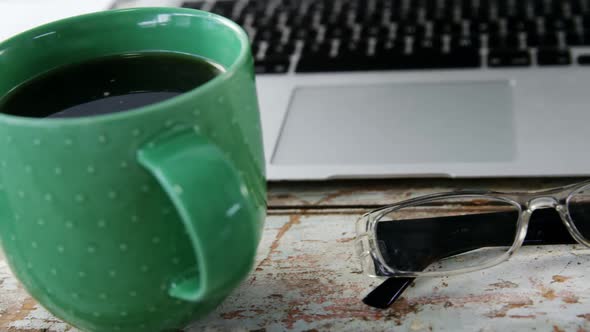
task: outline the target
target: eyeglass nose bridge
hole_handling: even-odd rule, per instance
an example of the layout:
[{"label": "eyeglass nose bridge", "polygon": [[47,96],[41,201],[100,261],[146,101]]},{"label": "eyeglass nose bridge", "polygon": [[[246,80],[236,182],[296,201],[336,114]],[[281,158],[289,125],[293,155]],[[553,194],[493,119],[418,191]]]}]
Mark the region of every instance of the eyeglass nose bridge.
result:
[{"label": "eyeglass nose bridge", "polygon": [[519,228],[516,237],[516,242],[515,246],[509,251],[509,255],[512,255],[524,242],[527,232],[530,218],[534,211],[538,209],[553,208],[557,210],[564,224],[567,228],[571,235],[572,231],[569,221],[565,217],[560,204],[559,204],[558,200],[553,197],[547,196],[543,196],[541,197],[535,197],[529,200],[523,204],[523,208]]},{"label": "eyeglass nose bridge", "polygon": [[538,209],[553,208],[557,211],[564,225],[567,229],[569,233],[578,243],[590,246],[590,242],[585,239],[579,232],[571,220],[566,207],[557,200],[556,198],[547,196],[537,197],[530,200],[525,204],[526,210],[524,210],[522,224],[522,231],[518,236],[522,243],[524,239],[530,218],[534,211]]},{"label": "eyeglass nose bridge", "polygon": [[542,197],[536,197],[528,201],[526,205],[527,210],[531,215],[535,210],[539,209],[548,208],[553,208],[557,209],[560,205],[558,201],[553,197],[544,196]]}]

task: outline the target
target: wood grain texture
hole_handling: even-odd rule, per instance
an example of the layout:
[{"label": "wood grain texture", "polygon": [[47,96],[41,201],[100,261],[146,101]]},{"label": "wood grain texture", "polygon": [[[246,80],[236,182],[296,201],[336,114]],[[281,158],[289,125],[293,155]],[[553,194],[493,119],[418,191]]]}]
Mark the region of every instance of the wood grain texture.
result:
[{"label": "wood grain texture", "polygon": [[[587,281],[590,251],[579,246],[552,246],[523,248],[510,261],[488,270],[445,278],[419,278],[407,291],[401,300],[388,310],[377,310],[366,307],[359,299],[379,282],[363,275],[354,256],[354,222],[370,206],[394,203],[396,199],[461,187],[491,186],[495,189],[534,189],[574,182],[563,180],[489,180],[461,182],[435,180],[405,181],[289,184],[271,184],[269,199],[269,212],[253,273],[219,308],[205,319],[193,324],[185,331],[314,331],[400,330],[405,331],[513,331],[590,331],[590,285]],[[54,318],[27,296],[10,272],[0,252],[0,331],[24,331],[71,332],[76,330]]]},{"label": "wood grain texture", "polygon": [[386,180],[367,180],[361,181],[357,180],[324,182],[279,182],[270,184],[269,199],[269,207],[276,210],[295,208],[305,208],[311,210],[321,210],[333,208],[358,208],[365,209],[394,203],[398,201],[436,192],[444,192],[462,189],[486,189],[498,191],[529,191],[550,188],[578,182],[584,180],[579,178],[555,178],[551,179],[539,178],[532,178],[528,179],[408,179]]}]

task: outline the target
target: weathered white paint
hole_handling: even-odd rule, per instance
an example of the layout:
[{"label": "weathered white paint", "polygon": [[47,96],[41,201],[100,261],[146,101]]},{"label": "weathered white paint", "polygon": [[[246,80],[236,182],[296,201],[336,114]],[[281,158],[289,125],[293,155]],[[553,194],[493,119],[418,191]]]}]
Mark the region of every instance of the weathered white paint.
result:
[{"label": "weathered white paint", "polygon": [[[304,197],[310,203],[288,210],[275,209],[276,200],[271,198],[271,211],[266,223],[255,269],[250,277],[211,315],[189,327],[187,331],[313,330],[356,331],[364,330],[439,331],[467,330],[472,331],[590,331],[590,285],[588,281],[589,251],[579,246],[552,246],[524,248],[509,261],[494,268],[469,274],[445,278],[419,279],[392,308],[385,310],[370,309],[360,302],[362,296],[379,282],[363,275],[353,254],[354,222],[362,210],[345,208],[352,202],[382,201],[395,190],[375,191],[357,195],[353,192],[341,196],[343,189],[340,185],[333,187],[322,185],[317,194],[303,190],[292,193],[289,199]],[[67,331],[68,327],[51,316],[32,301],[18,285],[0,255],[0,331]],[[315,208],[323,202],[336,202],[343,207],[326,210]],[[281,195],[271,189],[271,197]]]}]

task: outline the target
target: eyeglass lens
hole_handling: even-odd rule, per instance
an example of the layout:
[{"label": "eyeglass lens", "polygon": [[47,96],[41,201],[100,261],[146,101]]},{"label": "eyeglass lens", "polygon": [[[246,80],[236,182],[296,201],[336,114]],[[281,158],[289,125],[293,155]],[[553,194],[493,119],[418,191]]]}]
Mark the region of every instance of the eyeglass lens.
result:
[{"label": "eyeglass lens", "polygon": [[503,256],[515,241],[520,211],[519,207],[498,199],[477,196],[467,197],[446,198],[442,200],[429,201],[416,205],[404,207],[393,211],[383,216],[376,225],[376,236],[378,249],[388,267],[393,270],[411,272],[436,271],[450,271],[484,265]]},{"label": "eyeglass lens", "polygon": [[[560,217],[554,209],[543,209],[535,211],[531,219],[523,245],[545,245],[568,244],[576,243],[562,223]],[[415,278],[389,278],[376,288],[363,299],[363,303],[376,308],[386,308],[399,298],[403,292]],[[479,220],[480,223],[485,220],[487,224],[503,224],[498,219],[504,220],[506,212],[488,213],[481,214],[474,214],[456,216],[456,219],[463,223],[469,220]],[[495,228],[488,225],[486,234],[483,234],[484,240],[482,244],[490,243],[490,239],[499,238],[507,238],[501,235],[505,228]],[[379,223],[376,231],[377,238],[384,239],[392,235],[392,229],[385,225],[398,222],[393,220]],[[473,246],[473,241],[468,239],[467,243],[463,245],[459,243],[453,243],[453,248],[469,248]],[[456,229],[455,225],[446,224],[438,229],[443,228],[442,234],[447,234],[451,230]],[[445,258],[444,254],[439,253],[437,254],[430,254],[428,257],[435,259]],[[420,263],[425,266],[431,265],[434,261],[425,260]],[[411,219],[405,219],[408,223],[414,221]],[[395,253],[385,253],[390,256]],[[447,252],[453,252],[453,250],[447,250]],[[417,220],[422,220],[425,218],[421,218]],[[448,228],[445,232],[444,228]]]},{"label": "eyeglass lens", "polygon": [[574,225],[578,231],[586,240],[590,240],[590,186],[586,186],[572,194],[568,200],[567,204],[567,208],[571,219]]}]

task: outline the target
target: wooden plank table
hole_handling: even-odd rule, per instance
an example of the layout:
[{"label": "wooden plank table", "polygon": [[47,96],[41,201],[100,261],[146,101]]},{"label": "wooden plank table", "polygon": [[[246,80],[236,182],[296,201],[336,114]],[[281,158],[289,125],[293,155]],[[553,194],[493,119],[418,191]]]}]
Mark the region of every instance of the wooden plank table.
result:
[{"label": "wooden plank table", "polygon": [[[512,331],[590,331],[590,284],[587,273],[590,262],[590,251],[578,245],[524,248],[508,262],[488,270],[445,278],[420,278],[407,290],[402,299],[388,310],[377,310],[366,307],[359,299],[379,282],[363,275],[354,256],[354,224],[359,215],[371,208],[424,194],[461,188],[491,188],[497,190],[530,190],[560,185],[577,181],[576,179],[532,180],[419,180],[364,181],[317,183],[276,183],[269,186],[269,212],[254,272],[211,316],[188,327],[185,331],[280,331],[284,330],[303,331],[378,331],[385,330],[418,331]],[[9,271],[0,252],[0,331],[76,331],[71,327],[50,315],[25,293]]]}]

